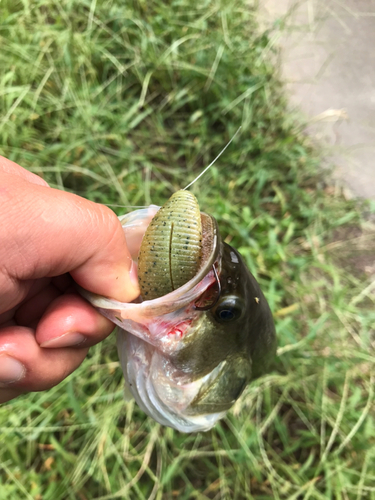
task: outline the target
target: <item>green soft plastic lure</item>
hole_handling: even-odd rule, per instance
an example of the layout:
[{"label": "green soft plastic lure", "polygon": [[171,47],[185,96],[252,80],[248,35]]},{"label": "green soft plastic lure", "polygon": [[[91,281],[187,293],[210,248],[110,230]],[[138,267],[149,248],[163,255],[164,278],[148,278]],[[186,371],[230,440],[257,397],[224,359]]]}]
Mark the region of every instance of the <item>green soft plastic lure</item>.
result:
[{"label": "green soft plastic lure", "polygon": [[179,190],[171,196],[155,215],[147,229],[143,238],[138,258],[138,276],[142,298],[148,300],[159,298],[173,291],[188,282],[196,275],[201,264],[202,254],[202,228],[199,205],[197,200],[193,194],[187,191]]}]

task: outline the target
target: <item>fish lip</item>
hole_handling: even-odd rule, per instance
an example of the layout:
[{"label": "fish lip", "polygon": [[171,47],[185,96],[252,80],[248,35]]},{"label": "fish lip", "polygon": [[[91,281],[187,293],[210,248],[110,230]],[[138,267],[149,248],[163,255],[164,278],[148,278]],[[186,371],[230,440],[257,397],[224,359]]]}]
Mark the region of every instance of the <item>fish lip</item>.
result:
[{"label": "fish lip", "polygon": [[[215,280],[214,274],[211,268],[215,265],[220,274],[221,265],[222,243],[217,222],[215,218],[208,214],[201,212],[203,236],[211,239],[211,249],[208,255],[202,257],[202,264],[196,275],[184,285],[173,291],[161,297],[155,299],[143,301],[138,297],[135,302],[128,303],[124,303],[109,298],[94,294],[85,290],[77,285],[79,293],[94,306],[98,308],[105,314],[106,310],[117,311],[123,320],[135,315],[147,318],[164,315],[178,310],[187,306],[199,298],[203,293]],[[121,326],[121,318],[120,322],[114,321]]]}]

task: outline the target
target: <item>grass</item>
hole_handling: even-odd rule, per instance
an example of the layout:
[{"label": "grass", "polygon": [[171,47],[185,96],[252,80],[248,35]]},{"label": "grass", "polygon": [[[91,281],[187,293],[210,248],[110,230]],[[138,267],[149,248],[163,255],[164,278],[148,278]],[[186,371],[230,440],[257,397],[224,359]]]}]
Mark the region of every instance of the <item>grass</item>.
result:
[{"label": "grass", "polygon": [[[186,436],[153,423],[134,404],[123,402],[122,380],[113,337],[92,349],[85,363],[61,385],[44,393],[26,395],[0,408],[0,496],[2,500],[91,500],[124,498],[145,499],[375,499],[374,340],[374,289],[364,271],[351,264],[359,256],[358,235],[371,234],[371,223],[361,215],[372,207],[345,200],[320,171],[320,157],[302,134],[302,126],[290,117],[274,65],[275,55],[268,33],[258,30],[256,8],[240,0],[123,2],[115,0],[42,0],[30,1],[3,0],[1,13],[0,138],[2,154],[43,177],[52,185],[112,206],[118,214],[127,210],[118,206],[161,204],[177,189],[185,186],[214,158],[241,124],[241,133],[208,174],[192,187],[204,210],[216,216],[224,238],[243,253],[251,270],[260,282],[275,315],[279,340],[279,355],[274,372],[252,383],[227,417],[210,432]],[[342,247],[351,256],[343,260]]]}]

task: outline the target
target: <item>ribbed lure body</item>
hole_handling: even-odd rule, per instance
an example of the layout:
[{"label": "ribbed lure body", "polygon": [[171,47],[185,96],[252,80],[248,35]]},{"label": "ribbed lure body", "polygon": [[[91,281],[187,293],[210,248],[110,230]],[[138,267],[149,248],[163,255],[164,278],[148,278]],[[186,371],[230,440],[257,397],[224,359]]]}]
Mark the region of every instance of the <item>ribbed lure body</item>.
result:
[{"label": "ribbed lure body", "polygon": [[141,295],[144,300],[150,300],[161,297],[182,286],[194,277],[200,268],[202,255],[202,229],[199,205],[194,195],[187,191],[179,190],[171,196],[169,200],[163,205],[153,218],[144,235],[138,257],[138,277],[141,290]]}]

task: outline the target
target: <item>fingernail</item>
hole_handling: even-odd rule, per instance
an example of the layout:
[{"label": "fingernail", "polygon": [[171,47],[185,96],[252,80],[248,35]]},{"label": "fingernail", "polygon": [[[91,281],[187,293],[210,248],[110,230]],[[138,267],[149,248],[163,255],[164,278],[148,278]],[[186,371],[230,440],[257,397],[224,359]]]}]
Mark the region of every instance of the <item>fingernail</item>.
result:
[{"label": "fingernail", "polygon": [[129,271],[124,271],[124,279],[119,278],[118,282],[120,286],[117,293],[111,295],[117,300],[128,303],[132,301],[138,297],[140,292],[139,287],[137,269],[137,265],[133,260],[130,267]]},{"label": "fingernail", "polygon": [[68,347],[77,346],[84,343],[86,341],[86,337],[80,333],[76,332],[69,332],[64,334],[59,337],[46,341],[40,344],[41,347],[50,348],[55,348]]},{"label": "fingernail", "polygon": [[26,368],[22,363],[12,357],[5,355],[0,355],[0,386],[4,386],[18,381],[24,376],[26,372]]},{"label": "fingernail", "polygon": [[132,261],[129,267],[123,265],[120,267],[115,269],[115,272],[112,272],[109,281],[107,278],[106,284],[111,283],[110,287],[104,295],[119,302],[128,303],[132,301],[138,297],[140,292],[137,275],[137,264]]}]

